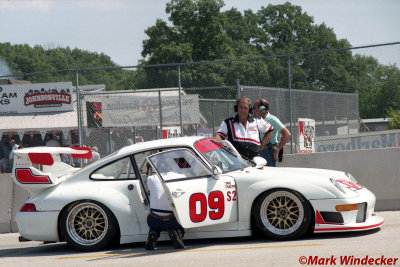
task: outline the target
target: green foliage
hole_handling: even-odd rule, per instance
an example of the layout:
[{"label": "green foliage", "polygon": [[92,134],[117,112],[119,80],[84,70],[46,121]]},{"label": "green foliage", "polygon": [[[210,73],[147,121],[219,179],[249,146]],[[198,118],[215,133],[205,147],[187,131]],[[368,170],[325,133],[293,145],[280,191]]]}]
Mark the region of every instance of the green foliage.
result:
[{"label": "green foliage", "polygon": [[[148,37],[143,43],[141,66],[135,70],[115,69],[111,70],[79,71],[79,85],[105,83],[108,90],[178,87],[178,67],[175,63],[180,63],[181,84],[183,88],[232,87],[227,94],[219,96],[212,90],[187,91],[197,93],[206,98],[236,98],[235,84],[238,79],[242,85],[288,88],[288,66],[290,62],[291,88],[352,93],[359,93],[360,118],[371,118],[384,117],[387,109],[400,110],[400,70],[395,66],[384,66],[373,57],[354,54],[354,50],[336,51],[310,54],[306,52],[315,51],[345,49],[352,47],[346,39],[337,39],[333,30],[324,24],[315,24],[313,17],[302,11],[301,7],[287,3],[279,5],[268,5],[255,12],[248,10],[241,12],[234,8],[221,12],[225,3],[221,0],[171,0],[166,6],[166,12],[169,16],[169,23],[158,18],[154,25],[145,30]],[[118,66],[106,55],[76,49],[64,48],[45,49],[41,46],[15,45],[8,43],[0,43],[0,58],[6,61],[14,74],[68,69],[112,67]],[[34,82],[76,81],[75,71],[64,71],[21,78]],[[252,58],[248,61],[212,62],[205,64],[186,64],[194,62],[218,60]],[[147,66],[155,64],[172,64],[168,66],[154,67]]]},{"label": "green foliage", "polygon": [[[61,48],[57,48],[45,50],[43,47],[38,45],[32,48],[28,45],[12,45],[9,43],[0,43],[0,59],[3,59],[8,65],[13,74],[33,73],[68,69],[73,70],[79,68],[90,68],[113,67],[117,66],[108,56],[102,53],[101,54],[85,51],[79,49]],[[121,89],[119,84],[133,74],[123,70],[118,69],[114,70],[84,71],[79,71],[79,85],[94,84],[106,84],[106,88],[110,90]],[[71,81],[76,84],[76,71],[60,71],[60,72],[18,77],[20,79],[24,79],[29,80],[33,83]]]},{"label": "green foliage", "polygon": [[388,130],[395,129],[400,129],[400,110],[389,109],[387,113],[387,115],[390,119],[389,125],[388,126]]},{"label": "green foliage", "polygon": [[[291,75],[291,87],[297,89],[319,90],[350,93],[359,93],[360,108],[360,116],[364,118],[383,117],[387,106],[395,108],[400,105],[399,70],[394,66],[383,66],[373,57],[353,55],[351,50],[336,51],[314,54],[299,54],[299,52],[345,49],[352,47],[346,39],[338,39],[332,29],[323,24],[315,24],[313,17],[302,11],[300,6],[295,6],[288,2],[281,5],[269,5],[256,12],[248,10],[242,13],[233,8],[224,12],[220,12],[224,4],[221,0],[172,0],[167,5],[166,11],[170,16],[171,27],[161,20],[157,20],[156,24],[146,30],[149,38],[143,42],[143,64],[176,63],[230,59],[268,57],[274,55],[297,54],[290,57]],[[227,86],[234,86],[237,78],[244,85],[251,85],[288,88],[288,57],[260,60],[219,64],[196,65],[182,69],[182,82],[184,87]],[[210,93],[203,93],[205,97],[209,97]],[[162,87],[162,84],[157,84],[153,87]]]}]

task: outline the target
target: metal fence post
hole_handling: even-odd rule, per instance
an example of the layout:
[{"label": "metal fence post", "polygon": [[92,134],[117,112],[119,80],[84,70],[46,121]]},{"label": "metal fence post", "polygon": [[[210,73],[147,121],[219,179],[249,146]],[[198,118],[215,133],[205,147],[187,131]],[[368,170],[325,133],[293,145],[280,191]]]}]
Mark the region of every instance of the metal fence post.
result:
[{"label": "metal fence post", "polygon": [[162,110],[161,95],[161,90],[158,90],[159,102],[159,108],[160,124],[160,132],[161,130],[160,136],[157,137],[161,139],[162,139],[163,122],[162,117]]},{"label": "metal fence post", "polygon": [[76,88],[77,106],[77,110],[78,128],[78,134],[79,146],[82,146],[82,127],[81,123],[82,121],[82,117],[81,108],[82,110],[81,99],[80,90],[78,85],[79,81],[79,73],[77,69],[76,71]]},{"label": "metal fence post", "polygon": [[112,153],[112,128],[110,128],[108,129],[108,133],[109,141],[108,139],[109,144],[108,149],[109,149],[109,153]]},{"label": "metal fence post", "polygon": [[215,100],[211,102],[212,106],[212,122],[213,136],[215,136],[215,107],[214,109]]},{"label": "metal fence post", "polygon": [[290,59],[290,55],[288,55],[288,79],[289,97],[289,101],[290,119],[290,132],[292,133],[291,140],[291,154],[293,154],[293,107],[292,98],[291,81],[291,70]]},{"label": "metal fence post", "polygon": [[[79,72],[77,68],[76,73],[76,88],[77,102],[78,128],[78,133],[79,147],[82,147],[83,145],[82,138],[83,134],[82,119],[82,106],[80,90],[79,85]],[[82,168],[83,164],[83,159],[79,159],[80,165]],[[71,140],[72,142],[72,137]]]},{"label": "metal fence post", "polygon": [[238,79],[236,80],[237,94],[237,95],[238,100],[241,96],[241,95],[240,80]]},{"label": "metal fence post", "polygon": [[182,91],[181,84],[181,71],[180,64],[178,64],[178,79],[179,95],[179,109],[180,125],[181,132],[180,134],[181,138],[183,135],[183,131],[182,114],[182,110],[181,93],[181,89]]}]

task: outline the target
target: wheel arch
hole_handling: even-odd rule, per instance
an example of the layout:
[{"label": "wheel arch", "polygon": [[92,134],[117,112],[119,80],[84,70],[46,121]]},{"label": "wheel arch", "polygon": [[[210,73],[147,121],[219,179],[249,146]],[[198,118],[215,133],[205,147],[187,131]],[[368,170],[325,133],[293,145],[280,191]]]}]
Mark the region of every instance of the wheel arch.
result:
[{"label": "wheel arch", "polygon": [[72,204],[76,204],[84,202],[92,202],[98,204],[100,204],[107,208],[115,218],[117,222],[117,234],[113,243],[118,243],[119,244],[121,236],[120,222],[118,218],[111,208],[103,202],[101,202],[95,199],[83,198],[81,199],[75,200],[68,203],[64,205],[64,206],[60,211],[58,215],[57,222],[57,230],[60,242],[61,241],[65,241],[65,239],[61,233],[61,219],[62,215],[67,209],[71,207]]},{"label": "wheel arch", "polygon": [[[317,199],[323,199],[336,198],[336,196],[329,191],[318,185],[313,184],[306,182],[295,180],[297,179],[285,180],[283,183],[282,180],[275,179],[273,180],[265,180],[260,182],[254,183],[246,188],[240,188],[240,185],[238,185],[238,192],[247,192],[244,194],[242,193],[239,197],[240,202],[239,204],[240,216],[239,220],[243,222],[247,222],[248,228],[252,227],[253,221],[253,212],[254,206],[257,200],[265,193],[273,190],[278,189],[292,190],[297,192],[307,200],[309,201],[310,205],[315,213],[315,209],[310,200]],[[251,207],[250,209],[247,207]]]},{"label": "wheel arch", "polygon": [[273,193],[271,192],[282,190],[290,190],[294,192],[297,196],[305,199],[309,204],[312,210],[311,214],[312,216],[311,221],[310,228],[314,228],[315,224],[315,210],[311,202],[300,192],[294,189],[282,187],[274,187],[276,188],[271,188],[267,190],[260,192],[258,196],[254,199],[251,206],[250,223],[251,228],[253,231],[257,231],[257,228],[255,224],[255,212],[256,212],[255,208],[256,204],[260,198],[261,198],[266,194]]},{"label": "wheel arch", "polygon": [[[257,228],[256,221],[257,203],[264,197],[275,192],[283,191],[287,191],[292,193],[296,195],[296,197],[298,197],[301,202],[303,202],[307,203],[307,204],[310,209],[310,222],[304,233],[304,235],[308,235],[312,233],[313,233],[313,229],[315,228],[315,210],[311,202],[302,194],[296,190],[289,188],[281,187],[277,187],[275,188],[271,188],[260,193],[254,200],[251,207],[250,224],[251,229],[253,233],[253,235],[257,236],[262,235],[262,231]],[[280,239],[283,240],[287,240],[285,239]]]}]

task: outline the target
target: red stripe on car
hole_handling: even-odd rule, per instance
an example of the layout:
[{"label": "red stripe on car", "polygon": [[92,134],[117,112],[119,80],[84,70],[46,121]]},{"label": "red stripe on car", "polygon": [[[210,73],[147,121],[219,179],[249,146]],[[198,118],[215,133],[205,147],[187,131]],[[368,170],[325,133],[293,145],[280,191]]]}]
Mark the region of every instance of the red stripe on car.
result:
[{"label": "red stripe on car", "polygon": [[46,176],[34,175],[30,169],[16,169],[15,172],[15,176],[18,181],[23,184],[50,184],[52,183],[49,177],[50,176]]},{"label": "red stripe on car", "polygon": [[195,147],[201,152],[199,153],[204,153],[218,148],[222,147],[222,145],[215,142],[210,139],[204,139],[206,140],[201,140],[195,144]]},{"label": "red stripe on car", "polygon": [[314,232],[332,231],[341,231],[358,230],[362,230],[375,228],[381,226],[383,223],[383,221],[377,224],[365,226],[353,227],[346,227],[334,228],[330,228],[314,229]]},{"label": "red stripe on car", "polygon": [[46,165],[50,166],[53,165],[54,161],[54,160],[51,154],[49,153],[40,153],[32,152],[27,154],[30,160],[33,164]]},{"label": "red stripe on car", "polygon": [[71,156],[75,158],[91,159],[92,157],[92,153],[90,148],[88,147],[71,147],[72,149],[79,150],[85,150],[88,152],[84,154],[73,154],[72,152]]}]

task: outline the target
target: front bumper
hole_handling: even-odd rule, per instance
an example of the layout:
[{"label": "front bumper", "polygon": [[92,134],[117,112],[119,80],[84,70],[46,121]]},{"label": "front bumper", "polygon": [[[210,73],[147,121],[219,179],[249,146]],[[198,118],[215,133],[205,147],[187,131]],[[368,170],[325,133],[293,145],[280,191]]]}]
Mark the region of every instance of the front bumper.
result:
[{"label": "front bumper", "polygon": [[[353,231],[359,231],[368,230],[380,227],[383,223],[384,219],[374,214],[374,209],[376,200],[375,195],[366,188],[361,189],[356,191],[360,196],[341,199],[310,200],[315,212],[315,223],[314,232],[330,232]],[[336,205],[345,205],[348,204],[359,204],[359,209],[350,211],[336,211]],[[320,215],[324,213],[329,213],[339,215],[335,217],[343,218],[341,222],[336,222],[328,221]]]},{"label": "front bumper", "polygon": [[17,212],[16,216],[16,220],[18,227],[20,235],[25,238],[30,240],[39,241],[59,241],[59,237],[57,228],[58,218],[59,211],[52,212]]}]

